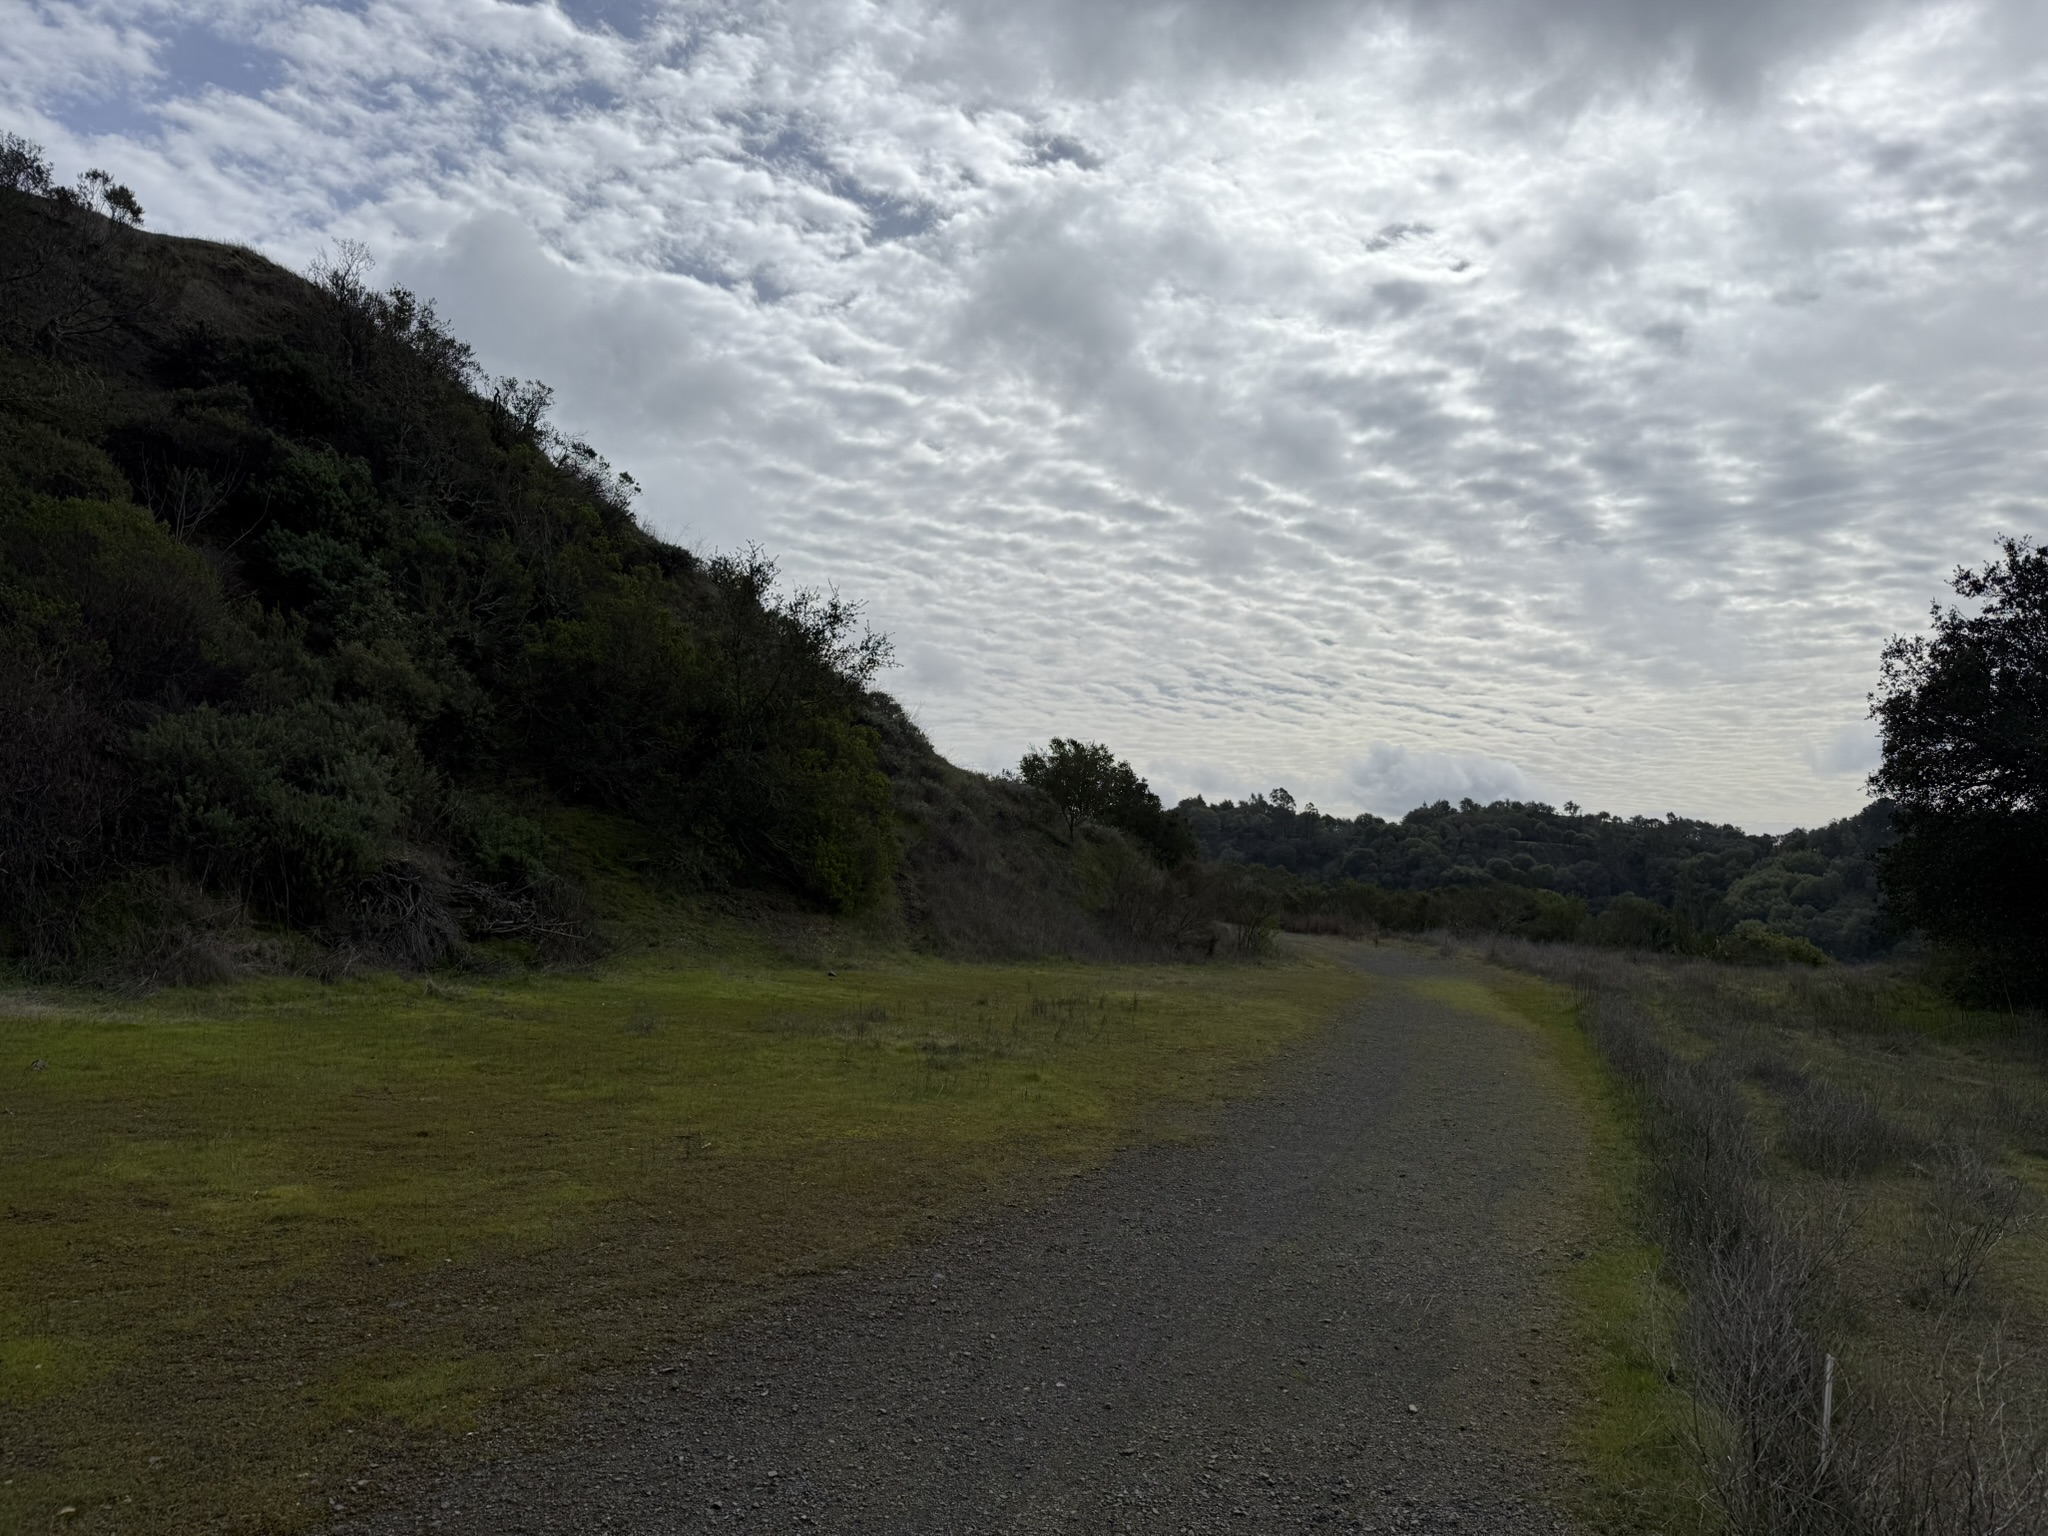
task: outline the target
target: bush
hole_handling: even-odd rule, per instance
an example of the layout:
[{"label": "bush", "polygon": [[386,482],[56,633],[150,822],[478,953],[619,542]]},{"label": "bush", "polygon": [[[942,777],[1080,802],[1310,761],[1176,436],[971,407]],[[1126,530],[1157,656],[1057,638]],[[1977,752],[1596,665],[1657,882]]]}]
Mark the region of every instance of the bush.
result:
[{"label": "bush", "polygon": [[1690,937],[1673,910],[1639,896],[1624,894],[1612,899],[1586,930],[1586,941],[1606,947],[1666,953],[1685,952]]},{"label": "bush", "polygon": [[1862,1096],[1821,1081],[1803,1077],[1787,1091],[1783,1100],[1785,1123],[1782,1147],[1788,1157],[1806,1167],[1833,1178],[1868,1176],[1910,1158],[1918,1149],[1915,1140]]},{"label": "bush", "polygon": [[86,976],[173,985],[195,985],[221,981],[233,975],[249,948],[241,909],[191,883],[172,869],[137,869],[92,890],[76,915],[72,949]]},{"label": "bush", "polygon": [[1730,964],[1749,965],[1800,964],[1819,967],[1832,963],[1826,953],[1806,939],[1771,931],[1760,920],[1748,919],[1736,924],[1733,930],[1714,939],[1712,953],[1714,958]]},{"label": "bush", "polygon": [[1054,737],[1044,752],[1026,751],[1019,764],[1018,777],[1047,800],[1064,821],[1069,841],[1074,842],[1082,826],[1097,824],[1118,829],[1162,866],[1169,869],[1196,859],[1201,851],[1191,827],[1179,812],[1166,810],[1146,781],[1102,744]]},{"label": "bush", "polygon": [[184,869],[201,882],[237,889],[264,911],[286,923],[318,922],[338,903],[400,855],[404,834],[419,819],[435,785],[406,728],[370,705],[311,701],[272,712],[234,715],[207,706],[161,719],[140,734],[137,751],[165,845]]},{"label": "bush", "polygon": [[1967,1140],[1955,1135],[1936,1148],[1926,1202],[1926,1229],[1933,1269],[1931,1292],[1943,1304],[1961,1297],[1973,1284],[1990,1255],[2010,1235],[2033,1214],[2025,1185],[1993,1164]]}]

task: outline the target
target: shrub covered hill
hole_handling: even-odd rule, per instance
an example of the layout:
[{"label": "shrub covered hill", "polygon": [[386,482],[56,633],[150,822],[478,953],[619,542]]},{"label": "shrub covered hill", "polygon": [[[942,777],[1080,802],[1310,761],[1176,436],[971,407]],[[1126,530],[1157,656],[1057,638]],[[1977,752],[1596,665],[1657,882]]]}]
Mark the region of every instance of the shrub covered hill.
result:
[{"label": "shrub covered hill", "polygon": [[[1396,823],[1366,813],[1350,819],[1321,814],[1281,789],[1240,802],[1189,800],[1179,806],[1208,859],[1271,866],[1310,883],[1290,900],[1305,909],[1361,904],[1375,920],[1405,927],[1508,926],[1540,937],[1579,938],[1644,948],[1692,948],[1757,924],[1769,933],[1804,940],[1837,959],[1864,959],[1889,947],[1894,938],[1879,909],[1878,856],[1893,840],[1890,806],[1883,801],[1822,828],[1774,837],[1684,818],[1624,818],[1537,803],[1442,801],[1416,808]],[[1398,899],[1369,901],[1363,890],[1384,892]]]},{"label": "shrub covered hill", "polygon": [[7,140],[0,180],[0,959],[32,974],[213,975],[256,953],[429,964],[491,942],[573,950],[601,942],[608,911],[664,891],[764,891],[808,909],[871,910],[969,947],[1088,947],[1093,929],[1076,903],[1076,856],[1025,787],[951,769],[871,681],[888,656],[852,607],[827,594],[783,593],[760,555],[702,558],[651,535],[632,516],[633,482],[548,424],[540,385],[485,379],[427,302],[369,286],[358,258],[303,279],[242,248],[144,233],[134,197],[102,176],[58,187],[34,147]]}]

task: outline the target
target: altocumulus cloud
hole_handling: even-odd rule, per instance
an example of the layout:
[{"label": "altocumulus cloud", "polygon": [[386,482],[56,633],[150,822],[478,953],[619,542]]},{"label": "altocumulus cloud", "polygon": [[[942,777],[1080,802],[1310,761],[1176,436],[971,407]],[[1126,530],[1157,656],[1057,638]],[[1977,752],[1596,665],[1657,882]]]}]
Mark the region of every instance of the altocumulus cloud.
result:
[{"label": "altocumulus cloud", "polygon": [[1628,811],[1684,810],[1771,827],[1854,809],[1869,738],[1857,725],[1883,637],[1916,626],[1949,567],[1984,554],[1993,531],[2042,531],[2048,80],[2039,7],[1858,0],[1423,0],[1141,4],[729,3],[36,3],[0,0],[0,112],[71,166],[101,163],[138,187],[158,228],[247,240],[301,264],[338,237],[368,240],[386,275],[434,295],[493,370],[549,379],[564,417],[647,483],[649,521],[702,546],[764,542],[793,576],[863,596],[909,663],[895,681],[945,751],[992,767],[1053,732],[1106,738],[1168,788],[1237,793],[1279,782],[1331,809],[1537,793]]}]

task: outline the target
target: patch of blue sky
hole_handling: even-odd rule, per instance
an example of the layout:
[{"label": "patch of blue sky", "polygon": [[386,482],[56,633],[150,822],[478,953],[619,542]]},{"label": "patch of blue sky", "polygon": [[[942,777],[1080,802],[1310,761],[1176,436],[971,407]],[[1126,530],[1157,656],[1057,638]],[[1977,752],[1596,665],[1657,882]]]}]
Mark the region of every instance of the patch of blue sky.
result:
[{"label": "patch of blue sky", "polygon": [[653,22],[669,8],[659,0],[557,0],[560,9],[579,29],[589,31],[603,30],[629,40],[638,40],[646,35]]},{"label": "patch of blue sky", "polygon": [[80,135],[152,140],[159,136],[172,105],[217,92],[256,98],[284,82],[285,60],[277,52],[222,36],[206,28],[186,26],[156,39],[151,53],[157,76],[151,87],[137,90],[133,81],[123,80],[102,94],[81,92],[49,97],[43,105],[51,116]]},{"label": "patch of blue sky", "polygon": [[214,87],[238,95],[257,96],[283,83],[286,62],[278,53],[196,27],[182,29],[163,39],[154,56],[170,94],[188,96]]},{"label": "patch of blue sky", "polygon": [[128,90],[106,96],[75,94],[49,97],[38,103],[48,116],[82,138],[110,137],[148,143],[159,135],[166,98],[147,98]]}]

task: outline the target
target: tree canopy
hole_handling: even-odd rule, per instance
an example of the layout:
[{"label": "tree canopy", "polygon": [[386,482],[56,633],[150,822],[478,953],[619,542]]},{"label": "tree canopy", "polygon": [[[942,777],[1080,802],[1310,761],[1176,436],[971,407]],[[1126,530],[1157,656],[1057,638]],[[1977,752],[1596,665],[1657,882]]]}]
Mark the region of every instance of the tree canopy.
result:
[{"label": "tree canopy", "polygon": [[1852,818],[1775,837],[1685,817],[1624,817],[1532,802],[1437,801],[1392,822],[1367,813],[1348,818],[1325,814],[1280,790],[1239,801],[1190,799],[1178,807],[1210,859],[1275,866],[1316,882],[1355,881],[1395,893],[1514,887],[1576,899],[1597,915],[1624,897],[1655,903],[1691,932],[1715,936],[1750,921],[1807,941],[1840,959],[1864,958],[1887,948],[1892,936],[1878,908],[1876,859],[1891,839],[1889,803],[1880,801]]},{"label": "tree canopy", "polygon": [[1879,727],[1884,758],[1871,787],[1895,799],[1899,841],[1884,860],[1882,878],[1888,901],[1900,921],[1922,929],[1958,961],[1967,986],[1993,1001],[2048,1000],[2048,728],[2048,554],[2026,539],[2008,538],[1999,542],[1999,557],[1978,569],[1958,568],[1950,584],[1976,611],[1934,604],[1929,635],[1894,638],[1886,648],[1871,712]]},{"label": "tree canopy", "polygon": [[1957,594],[1981,605],[1975,613],[1933,605],[1930,635],[1894,638],[1884,650],[1880,685],[1871,702],[1880,730],[1884,760],[1870,783],[1906,811],[1948,814],[2039,814],[2048,811],[2048,554],[2026,539],[2000,540],[2000,557],[1977,570],[1958,568],[1951,583]]},{"label": "tree canopy", "polygon": [[1070,841],[1086,823],[1111,825],[1134,839],[1164,865],[1172,866],[1196,855],[1199,847],[1182,818],[1165,808],[1144,779],[1103,744],[1054,737],[1044,751],[1026,751],[1019,765],[1019,777],[1047,798],[1064,819]]}]

